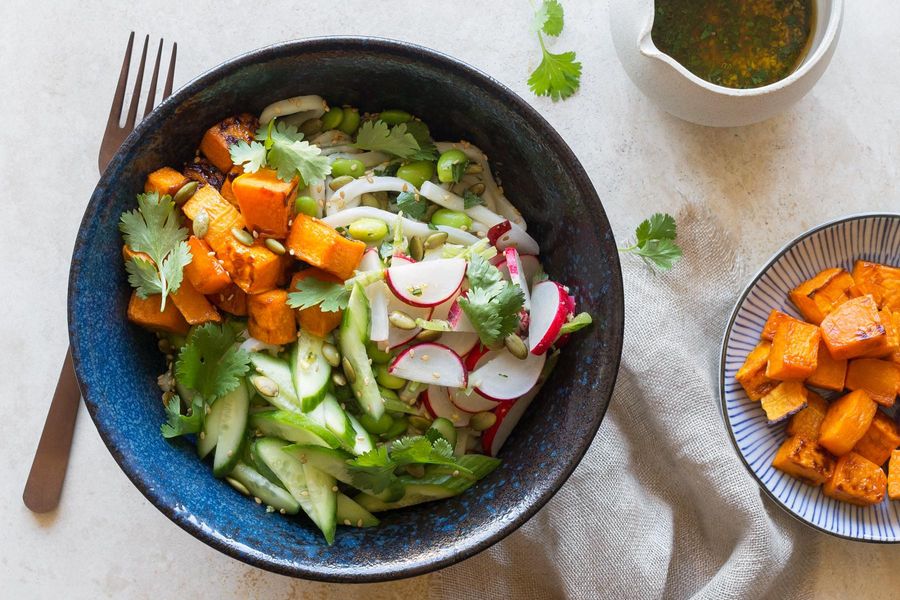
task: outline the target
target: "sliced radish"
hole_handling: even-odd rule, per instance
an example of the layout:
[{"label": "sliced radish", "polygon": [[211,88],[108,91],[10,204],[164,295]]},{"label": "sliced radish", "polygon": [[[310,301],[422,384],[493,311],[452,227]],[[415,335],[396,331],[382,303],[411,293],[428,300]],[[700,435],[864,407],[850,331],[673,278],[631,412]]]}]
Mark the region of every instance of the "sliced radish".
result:
[{"label": "sliced radish", "polygon": [[474,390],[467,395],[463,389],[455,389],[450,391],[450,398],[455,407],[462,411],[469,413],[475,413],[492,410],[499,406],[501,402],[486,398]]},{"label": "sliced radish", "polygon": [[374,248],[368,248],[365,252],[356,271],[363,272],[368,272],[380,270],[384,268],[383,264],[377,250]]},{"label": "sliced radish", "polygon": [[387,282],[396,296],[408,304],[415,306],[433,307],[443,303],[454,295],[460,287],[466,272],[467,262],[463,259],[456,258],[409,264],[393,265],[387,270]]},{"label": "sliced radish", "polygon": [[499,239],[510,231],[512,227],[510,220],[504,220],[504,221],[493,226],[487,231],[487,236],[491,244],[496,246]]},{"label": "sliced radish", "polygon": [[487,261],[494,266],[500,268],[505,264],[506,260],[505,256],[501,253],[497,254]]},{"label": "sliced radish", "polygon": [[459,355],[449,348],[441,344],[435,343],[422,343],[410,347],[400,353],[390,364],[388,368],[389,373],[407,380],[442,386],[458,388],[467,387],[467,373]]},{"label": "sliced radish", "polygon": [[[398,298],[393,293],[389,293],[387,313],[394,311],[402,311],[415,319],[419,318],[427,320],[432,318],[433,309],[425,307],[416,307],[408,305]],[[422,330],[417,327],[411,330],[406,330],[390,325],[389,330],[387,344],[389,348],[394,348],[410,342]]]},{"label": "sliced radish", "polygon": [[396,254],[391,257],[391,266],[397,266],[409,264],[414,264],[416,261],[410,257],[402,254]]},{"label": "sliced radish", "polygon": [[563,286],[549,280],[541,282],[534,286],[531,297],[531,306],[529,325],[529,341],[530,353],[538,355],[545,353],[557,338],[568,314],[570,304],[569,297]]},{"label": "sliced radish", "polygon": [[[507,281],[511,281],[509,269],[504,259],[504,262],[497,266],[498,270],[501,274],[501,278]],[[504,256],[505,259],[505,255],[501,254],[498,256]]]},{"label": "sliced radish", "polygon": [[509,247],[504,250],[509,277],[511,282],[519,286],[524,295],[524,306],[525,310],[530,310],[530,304],[529,281],[525,274],[524,268],[516,248]]},{"label": "sliced radish", "polygon": [[528,392],[537,382],[546,359],[546,354],[537,355],[529,353],[525,360],[518,359],[505,349],[493,351],[479,360],[480,365],[470,374],[471,380],[477,392],[489,399],[500,401],[518,398]]},{"label": "sliced radish", "polygon": [[390,300],[393,296],[386,284],[382,281],[378,281],[367,286],[365,290],[370,309],[369,336],[370,340],[377,342],[385,342],[389,340],[390,323],[388,318],[389,312]]},{"label": "sliced radish", "polygon": [[428,262],[444,258],[443,257],[443,245],[435,248],[426,249],[422,261]]},{"label": "sliced radish", "polygon": [[483,432],[482,437],[482,445],[483,451],[491,456],[496,456],[504,443],[540,390],[540,386],[536,385],[533,389],[517,400],[502,403],[493,411],[497,418],[493,426]]},{"label": "sliced radish", "polygon": [[432,318],[444,320],[448,320],[449,316],[450,310],[455,303],[458,296],[454,296],[437,306],[433,308]]},{"label": "sliced radish", "polygon": [[475,329],[468,317],[459,305],[458,301],[455,300],[448,313],[447,319],[452,327],[453,331],[474,333]]},{"label": "sliced radish", "polygon": [[516,247],[522,254],[535,255],[540,254],[540,249],[538,244],[534,238],[518,225],[505,221],[494,226],[489,229],[487,235],[492,244],[499,250],[504,250],[508,247]]},{"label": "sliced radish", "polygon": [[451,332],[442,332],[439,342],[456,352],[461,357],[465,356],[476,347],[479,342],[479,337],[476,333],[464,332]]},{"label": "sliced radish", "polygon": [[447,388],[436,385],[430,385],[423,395],[423,404],[433,418],[445,418],[449,420],[457,427],[463,427],[468,426],[471,414],[460,410],[450,401],[449,392]]},{"label": "sliced radish", "polygon": [[479,344],[479,345],[467,354],[465,359],[464,364],[468,372],[474,371],[477,367],[482,365],[485,361],[480,360],[491,351],[487,347]]}]

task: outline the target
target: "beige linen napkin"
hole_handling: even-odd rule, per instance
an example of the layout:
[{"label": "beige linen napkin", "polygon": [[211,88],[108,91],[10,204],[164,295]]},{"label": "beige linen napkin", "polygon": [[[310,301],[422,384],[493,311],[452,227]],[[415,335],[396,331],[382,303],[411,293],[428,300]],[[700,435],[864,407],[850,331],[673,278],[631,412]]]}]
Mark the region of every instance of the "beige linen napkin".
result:
[{"label": "beige linen napkin", "polygon": [[720,414],[717,377],[720,346],[725,324],[745,278],[736,265],[734,248],[707,209],[689,205],[678,217],[679,239],[686,255],[671,273],[656,273],[635,257],[623,256],[626,316],[624,352],[611,407],[590,449],[570,479],[544,509],[508,539],[469,560],[440,572],[434,577],[433,596],[440,598],[728,598],[801,598],[809,595],[806,576],[816,544],[798,523],[762,495],[733,450]]}]

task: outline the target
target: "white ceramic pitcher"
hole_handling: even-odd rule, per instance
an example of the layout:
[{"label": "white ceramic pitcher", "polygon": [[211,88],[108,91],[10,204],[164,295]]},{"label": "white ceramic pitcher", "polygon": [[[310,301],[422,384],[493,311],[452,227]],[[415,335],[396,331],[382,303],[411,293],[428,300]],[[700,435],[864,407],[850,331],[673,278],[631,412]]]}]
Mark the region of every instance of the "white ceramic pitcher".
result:
[{"label": "white ceramic pitcher", "polygon": [[769,85],[751,89],[733,89],[713,84],[696,76],[671,57],[658,49],[651,38],[655,12],[655,0],[609,0],[611,32],[618,55],[628,75],[641,91],[669,113],[696,124],[720,127],[741,126],[765,120],[783,111],[803,97],[814,86],[831,60],[838,38],[842,19],[844,0],[816,0],[815,21],[811,46],[806,56],[796,70],[787,77]]}]

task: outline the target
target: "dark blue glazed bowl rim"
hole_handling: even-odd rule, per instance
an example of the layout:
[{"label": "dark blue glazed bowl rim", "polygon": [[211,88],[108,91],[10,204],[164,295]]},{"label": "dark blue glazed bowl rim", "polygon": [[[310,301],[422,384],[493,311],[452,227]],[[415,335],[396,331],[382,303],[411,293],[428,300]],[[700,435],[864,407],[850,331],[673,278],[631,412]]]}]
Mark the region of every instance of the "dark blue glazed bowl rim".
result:
[{"label": "dark blue glazed bowl rim", "polygon": [[330,582],[355,583],[393,580],[420,575],[455,564],[484,550],[513,532],[538,512],[569,478],[592,442],[607,410],[621,359],[624,325],[624,305],[621,269],[616,249],[612,243],[606,251],[614,277],[610,282],[614,321],[605,325],[613,335],[610,362],[612,377],[597,394],[597,410],[591,415],[590,434],[572,442],[576,449],[570,462],[553,474],[551,484],[544,493],[529,504],[515,507],[515,516],[498,529],[481,536],[471,536],[457,544],[455,553],[405,567],[366,573],[338,573],[317,569],[315,564],[290,564],[271,561],[228,544],[200,526],[187,515],[174,509],[166,499],[166,493],[143,482],[129,455],[121,451],[116,442],[115,433],[96,417],[97,407],[85,382],[79,341],[75,327],[75,288],[81,273],[81,258],[87,247],[86,228],[102,207],[107,188],[114,176],[123,166],[125,158],[158,123],[170,117],[186,99],[208,87],[217,80],[245,67],[305,51],[310,53],[336,51],[380,52],[438,66],[490,92],[511,106],[539,129],[566,166],[570,175],[584,195],[582,200],[597,210],[601,219],[608,222],[600,200],[584,168],[564,140],[538,112],[503,84],[479,70],[447,55],[412,43],[377,37],[331,36],[283,42],[257,49],[228,60],[193,79],[163,102],[129,135],[110,163],[97,185],[84,214],[76,240],[70,269],[68,295],[68,326],[74,366],[88,411],[109,451],[129,479],[153,505],[185,531],[210,546],[234,558],[263,569],[290,576]]}]

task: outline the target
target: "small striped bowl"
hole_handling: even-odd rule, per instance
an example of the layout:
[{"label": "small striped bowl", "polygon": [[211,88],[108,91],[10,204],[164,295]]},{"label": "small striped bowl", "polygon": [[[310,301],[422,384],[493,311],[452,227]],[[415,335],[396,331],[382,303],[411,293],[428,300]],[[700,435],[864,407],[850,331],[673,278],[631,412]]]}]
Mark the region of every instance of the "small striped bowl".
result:
[{"label": "small striped bowl", "polygon": [[[900,503],[887,500],[874,507],[860,507],[836,501],[824,495],[821,487],[812,487],[771,467],[773,456],[785,438],[785,424],[769,425],[759,402],[750,401],[734,377],[748,354],[756,345],[770,310],[775,307],[794,316],[800,316],[787,299],[788,292],[823,269],[840,266],[850,270],[857,258],[895,265],[900,264],[900,214],[863,214],[844,218],[818,226],[792,241],[774,256],[750,283],[737,302],[724,336],[720,372],[720,392],[723,414],[735,449],[764,492],[783,508],[801,521],[821,531],[843,538],[880,543],[900,542]],[[830,401],[839,394],[817,390]]]}]

